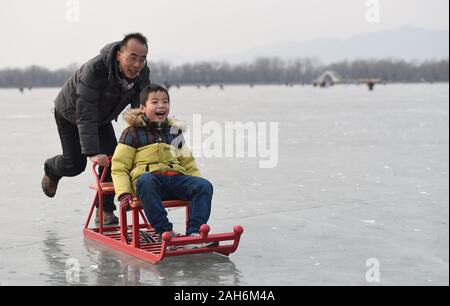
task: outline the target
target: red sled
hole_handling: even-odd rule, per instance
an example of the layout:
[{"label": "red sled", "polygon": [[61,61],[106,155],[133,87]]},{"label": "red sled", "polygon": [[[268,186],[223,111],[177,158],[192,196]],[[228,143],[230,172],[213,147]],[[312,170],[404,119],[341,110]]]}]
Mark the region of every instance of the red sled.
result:
[{"label": "red sled", "polygon": [[[98,175],[98,164],[94,162],[92,169],[96,182],[88,187],[95,190],[95,194],[88,217],[84,226],[83,233],[86,238],[93,240],[117,250],[136,257],[142,260],[155,264],[161,261],[166,257],[186,255],[200,253],[218,253],[227,256],[236,251],[240,242],[240,238],[243,232],[243,227],[238,225],[234,227],[233,232],[214,234],[210,234],[210,228],[208,224],[203,224],[200,229],[200,237],[194,237],[182,236],[172,237],[171,232],[165,232],[160,239],[144,214],[142,205],[138,199],[135,198],[130,208],[120,208],[120,222],[119,226],[104,226],[103,213],[103,197],[107,195],[115,195],[114,185],[110,182],[104,182],[109,165],[105,166],[101,176]],[[163,201],[164,208],[185,207],[186,215],[186,228],[188,226],[190,202],[177,200]],[[99,223],[97,227],[89,227],[97,202],[99,211]],[[128,225],[127,216],[128,211],[131,213],[131,225]],[[189,248],[184,247],[189,245]]]}]

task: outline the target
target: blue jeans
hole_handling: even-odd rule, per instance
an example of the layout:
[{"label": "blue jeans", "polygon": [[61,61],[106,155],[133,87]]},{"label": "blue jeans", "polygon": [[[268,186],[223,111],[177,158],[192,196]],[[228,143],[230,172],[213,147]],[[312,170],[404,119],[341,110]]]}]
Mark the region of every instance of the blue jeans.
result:
[{"label": "blue jeans", "polygon": [[190,213],[186,235],[197,232],[199,232],[200,226],[207,223],[211,212],[211,205],[213,193],[213,185],[207,180],[199,177],[187,176],[165,176],[157,174],[145,173],[138,178],[136,184],[137,196],[141,199],[145,214],[153,227],[157,233],[161,233],[165,231],[171,231],[173,228],[173,224],[169,222],[166,209],[163,206],[162,201],[167,200],[182,200],[191,202]]}]

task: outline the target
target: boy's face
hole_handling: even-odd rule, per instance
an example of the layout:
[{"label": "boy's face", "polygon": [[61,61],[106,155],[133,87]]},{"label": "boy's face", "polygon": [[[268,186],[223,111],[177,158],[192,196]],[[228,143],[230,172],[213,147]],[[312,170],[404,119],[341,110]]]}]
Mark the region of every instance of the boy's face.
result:
[{"label": "boy's face", "polygon": [[168,95],[165,92],[160,91],[156,92],[149,93],[145,106],[141,105],[140,109],[147,117],[150,121],[155,122],[161,123],[165,121],[169,115],[170,109],[170,104]]}]

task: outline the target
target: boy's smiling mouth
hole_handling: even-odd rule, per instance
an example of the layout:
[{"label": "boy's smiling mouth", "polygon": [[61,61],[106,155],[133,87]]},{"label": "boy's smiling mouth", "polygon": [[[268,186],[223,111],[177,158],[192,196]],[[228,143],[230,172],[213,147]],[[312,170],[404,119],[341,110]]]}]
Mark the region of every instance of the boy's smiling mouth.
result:
[{"label": "boy's smiling mouth", "polygon": [[161,120],[165,120],[167,116],[167,113],[169,112],[165,111],[156,111],[155,114],[155,116],[158,121]]}]

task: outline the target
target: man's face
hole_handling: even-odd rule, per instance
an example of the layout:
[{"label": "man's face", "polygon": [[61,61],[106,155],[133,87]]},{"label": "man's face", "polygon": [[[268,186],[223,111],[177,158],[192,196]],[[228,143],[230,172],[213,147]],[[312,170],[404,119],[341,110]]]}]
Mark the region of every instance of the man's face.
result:
[{"label": "man's face", "polygon": [[160,123],[164,122],[167,118],[169,114],[170,110],[170,104],[168,95],[165,92],[160,91],[156,92],[149,93],[145,106],[141,105],[140,109],[147,117],[150,121]]},{"label": "man's face", "polygon": [[137,78],[141,70],[145,67],[146,63],[146,59],[148,51],[147,47],[139,41],[135,39],[130,39],[127,44],[127,45],[117,52],[116,58],[119,64],[119,69],[127,78],[132,79]]}]

